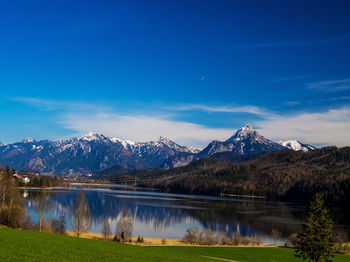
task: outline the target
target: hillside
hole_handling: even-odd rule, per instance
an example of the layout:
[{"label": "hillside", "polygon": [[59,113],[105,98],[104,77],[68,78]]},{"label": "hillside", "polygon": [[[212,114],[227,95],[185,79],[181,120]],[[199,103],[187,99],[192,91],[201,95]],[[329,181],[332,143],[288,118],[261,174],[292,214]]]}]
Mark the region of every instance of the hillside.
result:
[{"label": "hillside", "polygon": [[212,158],[198,160],[186,166],[165,171],[160,170],[136,171],[122,175],[112,177],[116,182],[137,177],[139,185],[155,187],[165,191],[198,194],[210,194],[214,195],[227,194],[244,194],[264,196],[272,198],[293,201],[304,202],[317,192],[323,192],[328,201],[336,202],[341,205],[350,205],[350,147],[339,148],[333,147],[326,147],[309,152],[283,151],[266,154],[258,159],[241,163],[230,163],[220,159]]}]

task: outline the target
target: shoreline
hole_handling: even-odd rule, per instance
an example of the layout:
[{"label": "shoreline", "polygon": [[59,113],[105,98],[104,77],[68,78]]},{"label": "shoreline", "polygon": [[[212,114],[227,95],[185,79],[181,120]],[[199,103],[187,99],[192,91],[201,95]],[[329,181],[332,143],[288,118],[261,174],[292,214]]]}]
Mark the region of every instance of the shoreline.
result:
[{"label": "shoreline", "polygon": [[18,189],[23,190],[48,190],[63,189],[69,189],[69,186],[62,186],[46,187],[31,187],[25,186],[23,187],[18,187]]},{"label": "shoreline", "polygon": [[[135,237],[135,236],[131,238],[132,242],[126,243],[124,243],[129,245],[152,246],[182,246],[205,247],[278,247],[270,244],[266,245],[265,244],[255,245],[250,244],[248,245],[218,245],[220,244],[212,245],[206,245],[192,244],[184,243],[183,244],[182,239],[170,238],[159,238],[143,237],[144,241],[144,243],[136,243],[137,237]],[[84,232],[83,234],[82,232],[80,238],[89,239],[109,241],[113,241],[113,239],[114,235],[110,235],[108,239],[104,239],[103,234],[101,233],[88,232]],[[74,231],[66,231],[65,234],[72,237],[76,237]]]}]

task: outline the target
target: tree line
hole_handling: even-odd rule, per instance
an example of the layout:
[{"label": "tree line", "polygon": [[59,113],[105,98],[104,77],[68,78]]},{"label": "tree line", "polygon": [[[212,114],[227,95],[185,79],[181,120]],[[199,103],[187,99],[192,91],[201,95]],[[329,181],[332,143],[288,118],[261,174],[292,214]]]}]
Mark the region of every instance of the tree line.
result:
[{"label": "tree line", "polygon": [[[156,170],[147,172],[148,177],[152,177],[152,173],[156,179],[142,180],[142,175],[137,174],[138,186],[156,187],[168,192],[212,195],[231,194],[254,195],[275,199],[306,203],[317,193],[322,193],[327,203],[345,207],[350,205],[350,147],[339,148],[333,147],[325,147],[308,153],[291,151],[274,152],[264,155],[258,159],[242,163],[230,163],[219,159],[211,158],[198,160],[186,166],[162,171]],[[132,173],[117,177],[131,177]]]}]

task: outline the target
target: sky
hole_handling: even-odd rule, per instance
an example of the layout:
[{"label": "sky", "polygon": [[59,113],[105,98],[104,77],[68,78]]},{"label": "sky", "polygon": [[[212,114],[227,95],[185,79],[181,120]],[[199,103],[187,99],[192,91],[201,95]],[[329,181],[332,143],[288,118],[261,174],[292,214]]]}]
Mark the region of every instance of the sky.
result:
[{"label": "sky", "polygon": [[114,1],[110,0],[88,1],[18,1],[0,1],[0,120],[2,124],[0,142],[12,143],[28,137],[55,140],[79,136],[92,131],[115,137],[137,141],[149,141],[163,135],[185,146],[203,147],[212,140],[226,140],[236,130],[249,123],[264,136],[275,141],[292,139],[318,146],[329,145],[345,146],[350,144],[350,1],[301,1],[175,0]]}]

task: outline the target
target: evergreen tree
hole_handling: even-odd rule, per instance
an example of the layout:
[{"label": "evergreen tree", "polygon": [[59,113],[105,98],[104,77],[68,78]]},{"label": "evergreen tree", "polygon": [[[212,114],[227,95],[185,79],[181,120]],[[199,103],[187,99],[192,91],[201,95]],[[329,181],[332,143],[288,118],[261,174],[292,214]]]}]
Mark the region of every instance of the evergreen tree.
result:
[{"label": "evergreen tree", "polygon": [[333,223],[329,213],[328,209],[324,207],[324,201],[321,194],[316,194],[308,206],[308,210],[306,216],[306,220],[307,224],[304,227],[304,231],[298,235],[300,240],[297,245],[296,253],[296,257],[302,258],[303,260],[315,262],[321,262],[323,261],[328,262],[332,261],[334,251],[333,228]]}]

